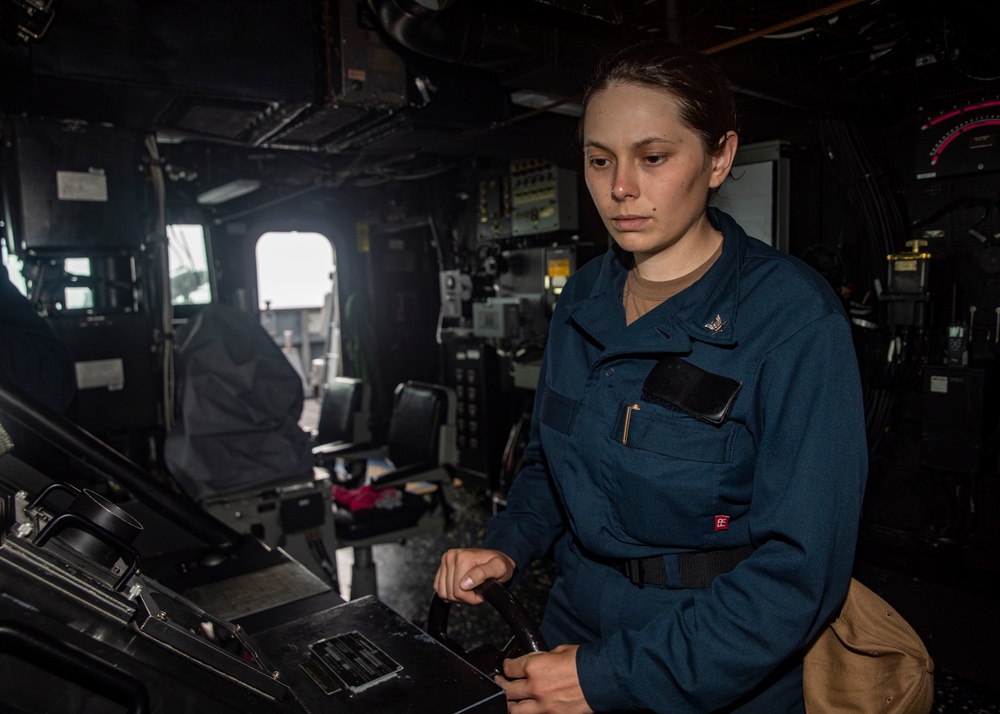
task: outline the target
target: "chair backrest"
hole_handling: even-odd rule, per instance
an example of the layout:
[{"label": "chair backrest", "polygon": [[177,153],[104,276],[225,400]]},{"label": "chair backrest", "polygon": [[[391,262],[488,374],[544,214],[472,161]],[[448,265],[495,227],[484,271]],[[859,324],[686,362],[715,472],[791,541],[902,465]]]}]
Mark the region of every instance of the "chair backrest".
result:
[{"label": "chair backrest", "polygon": [[448,387],[413,381],[407,381],[396,386],[387,437],[388,459],[398,468],[419,463],[439,464],[449,462],[454,448],[449,446],[449,439],[454,442],[455,398],[453,393]]},{"label": "chair backrest", "polygon": [[363,380],[338,376],[325,385],[322,395],[320,411],[315,438],[315,444],[356,443],[368,441],[371,437],[369,426],[370,392]]}]

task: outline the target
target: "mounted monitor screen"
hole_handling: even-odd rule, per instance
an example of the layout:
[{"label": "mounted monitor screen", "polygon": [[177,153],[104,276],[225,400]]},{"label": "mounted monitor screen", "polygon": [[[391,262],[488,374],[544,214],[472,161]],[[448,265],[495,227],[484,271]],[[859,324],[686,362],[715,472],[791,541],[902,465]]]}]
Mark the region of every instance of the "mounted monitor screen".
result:
[{"label": "mounted monitor screen", "polygon": [[789,159],[783,154],[787,145],[781,141],[772,141],[742,146],[738,151],[730,177],[722,186],[713,201],[714,205],[733,216],[749,235],[784,251],[788,251],[789,229],[789,202],[790,182]]}]

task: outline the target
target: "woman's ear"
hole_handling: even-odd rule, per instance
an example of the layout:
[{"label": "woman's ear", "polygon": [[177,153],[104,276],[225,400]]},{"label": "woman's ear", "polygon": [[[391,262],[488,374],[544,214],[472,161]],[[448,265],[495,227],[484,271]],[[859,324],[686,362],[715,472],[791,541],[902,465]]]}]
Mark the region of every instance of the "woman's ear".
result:
[{"label": "woman's ear", "polygon": [[710,188],[716,188],[720,186],[729,174],[733,164],[738,146],[738,135],[733,131],[729,131],[720,139],[717,153],[711,157],[712,167],[710,179]]}]

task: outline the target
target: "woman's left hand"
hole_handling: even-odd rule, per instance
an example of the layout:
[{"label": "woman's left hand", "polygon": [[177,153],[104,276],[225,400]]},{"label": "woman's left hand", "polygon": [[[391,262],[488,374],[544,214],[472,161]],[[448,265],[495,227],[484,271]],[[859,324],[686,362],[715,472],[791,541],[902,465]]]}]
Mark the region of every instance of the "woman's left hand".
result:
[{"label": "woman's left hand", "polygon": [[561,645],[549,652],[533,652],[520,657],[504,661],[504,677],[497,676],[496,681],[506,691],[509,714],[592,714],[593,710],[587,704],[578,679],[576,667],[576,653],[579,645]]}]

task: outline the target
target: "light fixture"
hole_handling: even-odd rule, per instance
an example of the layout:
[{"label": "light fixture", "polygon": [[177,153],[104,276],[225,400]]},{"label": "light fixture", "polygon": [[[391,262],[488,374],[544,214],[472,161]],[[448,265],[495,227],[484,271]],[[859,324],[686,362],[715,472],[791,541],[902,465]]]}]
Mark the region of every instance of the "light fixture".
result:
[{"label": "light fixture", "polygon": [[529,90],[518,90],[511,93],[511,101],[516,105],[536,109],[544,109],[551,112],[576,117],[582,116],[582,104],[579,97],[566,97]]},{"label": "light fixture", "polygon": [[201,205],[216,205],[250,193],[260,188],[261,184],[260,180],[250,179],[236,179],[198,194],[197,199],[197,203]]}]

